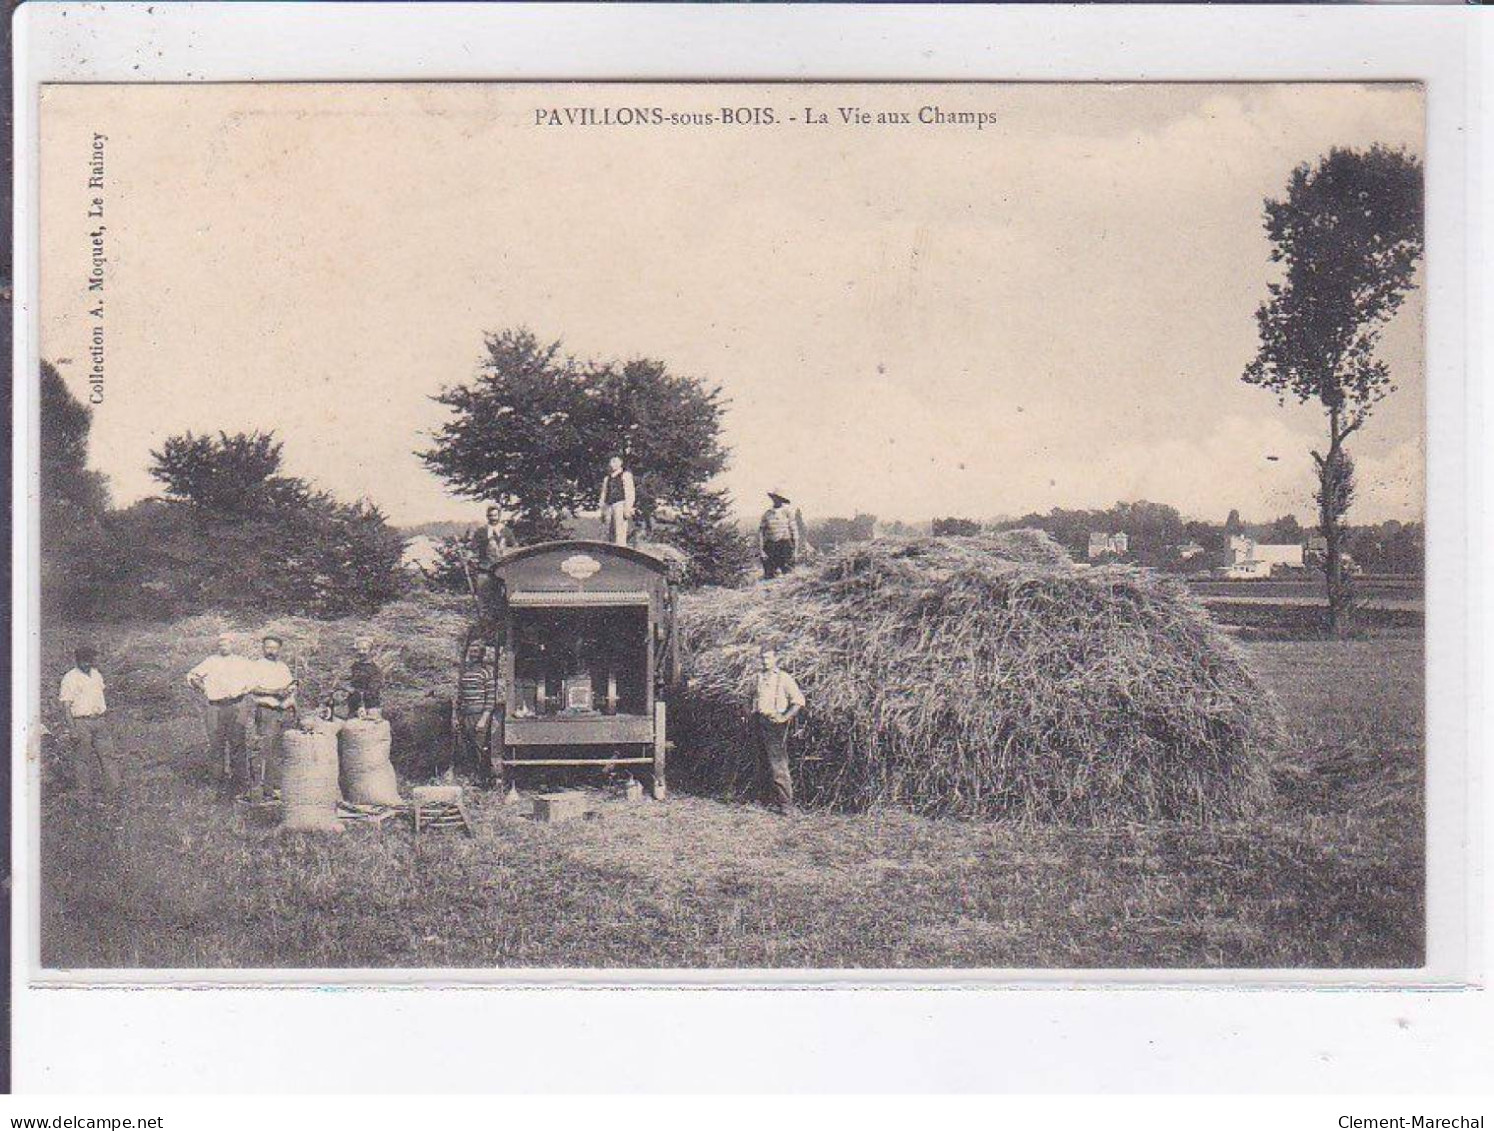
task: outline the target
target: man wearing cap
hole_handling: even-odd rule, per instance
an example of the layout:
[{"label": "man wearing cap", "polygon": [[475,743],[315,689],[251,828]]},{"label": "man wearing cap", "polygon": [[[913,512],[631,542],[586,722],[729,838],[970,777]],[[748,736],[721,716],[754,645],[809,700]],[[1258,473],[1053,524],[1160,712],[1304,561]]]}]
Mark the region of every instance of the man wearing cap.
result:
[{"label": "man wearing cap", "polygon": [[253,709],[253,733],[258,775],[255,787],[260,793],[272,793],[279,788],[280,744],[285,727],[295,725],[297,682],[290,668],[280,657],[282,642],[274,633],[263,636],[261,658],[252,662],[256,683],[252,693]]},{"label": "man wearing cap", "polygon": [[187,674],[187,683],[206,698],[210,758],[222,766],[225,789],[232,795],[250,788],[253,776],[249,764],[246,732],[249,721],[247,695],[257,684],[257,675],[252,662],[233,653],[233,635],[225,633],[218,637],[217,653],[206,658]]},{"label": "man wearing cap", "polygon": [[636,497],[634,478],[631,472],[625,469],[620,456],[614,456],[609,460],[608,471],[601,485],[598,504],[607,540],[618,545],[628,545],[629,525],[635,509]]},{"label": "man wearing cap", "polygon": [[792,569],[797,555],[798,543],[797,526],[787,505],[792,501],[776,490],[767,492],[773,505],[763,514],[759,529],[760,541],[760,553],[765,579],[771,579]]},{"label": "man wearing cap", "polygon": [[74,757],[74,790],[87,797],[98,786],[104,795],[114,795],[120,786],[120,775],[111,734],[106,719],[107,708],[104,680],[96,665],[97,653],[91,645],[81,645],[75,651],[75,666],[62,677],[58,696],[73,741]]}]

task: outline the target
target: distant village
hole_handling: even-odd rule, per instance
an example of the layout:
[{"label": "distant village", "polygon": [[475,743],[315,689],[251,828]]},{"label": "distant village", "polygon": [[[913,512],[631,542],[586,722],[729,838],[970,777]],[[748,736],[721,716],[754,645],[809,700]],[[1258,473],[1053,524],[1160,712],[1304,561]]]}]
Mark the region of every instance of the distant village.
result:
[{"label": "distant village", "polygon": [[[980,521],[952,516],[925,522],[882,521],[870,514],[801,519],[808,544],[820,552],[881,537],[910,537],[924,535],[968,536],[988,530],[1028,527],[1046,530],[1080,563],[1099,564],[1114,562],[1138,564],[1192,577],[1240,581],[1307,576],[1320,570],[1327,552],[1324,536],[1288,515],[1261,524],[1244,521],[1235,510],[1222,522],[1185,520],[1174,507],[1142,501],[1117,504],[1107,510],[1062,510]],[[1419,577],[1423,569],[1424,533],[1421,523],[1390,521],[1349,528],[1344,565],[1349,572]],[[437,522],[404,528],[404,566],[413,573],[428,574],[439,568],[444,540],[461,536],[466,529],[460,522]]]}]

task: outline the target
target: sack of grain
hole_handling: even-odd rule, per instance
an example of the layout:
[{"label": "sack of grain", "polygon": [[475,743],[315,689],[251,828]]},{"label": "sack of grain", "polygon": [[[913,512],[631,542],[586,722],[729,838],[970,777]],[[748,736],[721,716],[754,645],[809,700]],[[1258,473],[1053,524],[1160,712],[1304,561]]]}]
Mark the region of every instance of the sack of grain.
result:
[{"label": "sack of grain", "polygon": [[337,808],[340,798],[338,779],[338,749],[335,731],[289,730],[283,734],[283,757],[281,771],[281,792],[283,807],[282,831],[317,831],[341,833],[344,827],[337,817]]},{"label": "sack of grain", "polygon": [[390,759],[392,742],[390,723],[384,720],[359,719],[347,721],[340,730],[338,740],[341,758],[341,776],[343,791],[348,800],[356,804],[394,806],[402,804],[395,772]]}]

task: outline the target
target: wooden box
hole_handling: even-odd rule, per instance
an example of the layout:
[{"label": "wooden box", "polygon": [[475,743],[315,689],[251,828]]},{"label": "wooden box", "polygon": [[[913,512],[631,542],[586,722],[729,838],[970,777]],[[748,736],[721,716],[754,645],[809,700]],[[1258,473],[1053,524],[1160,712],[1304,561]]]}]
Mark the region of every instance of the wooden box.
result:
[{"label": "wooden box", "polygon": [[586,809],[586,795],[579,791],[565,791],[540,795],[535,798],[533,814],[535,821],[542,823],[557,823],[582,817]]}]

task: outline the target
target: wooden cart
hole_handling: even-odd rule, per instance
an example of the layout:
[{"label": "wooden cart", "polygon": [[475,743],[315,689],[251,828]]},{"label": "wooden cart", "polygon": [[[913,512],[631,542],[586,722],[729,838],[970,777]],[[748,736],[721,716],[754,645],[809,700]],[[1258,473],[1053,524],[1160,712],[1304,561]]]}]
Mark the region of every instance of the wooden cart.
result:
[{"label": "wooden cart", "polygon": [[647,767],[654,797],[663,800],[667,791],[667,694],[679,676],[672,565],[664,560],[634,548],[593,541],[561,541],[519,548],[493,567],[496,603],[485,630],[494,647],[499,704],[494,717],[488,757],[495,777],[504,786],[526,767]]}]

